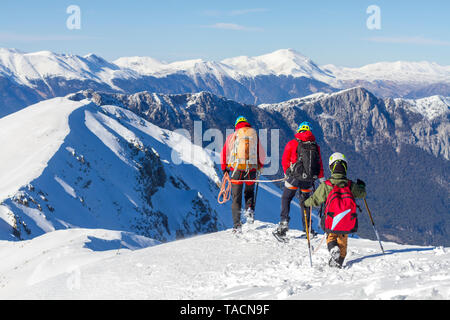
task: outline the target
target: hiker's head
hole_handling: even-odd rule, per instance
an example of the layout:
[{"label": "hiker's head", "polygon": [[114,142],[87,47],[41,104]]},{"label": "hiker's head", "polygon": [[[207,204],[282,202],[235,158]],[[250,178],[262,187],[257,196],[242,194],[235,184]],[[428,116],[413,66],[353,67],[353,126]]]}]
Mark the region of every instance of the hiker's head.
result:
[{"label": "hiker's head", "polygon": [[304,122],[302,122],[299,126],[297,130],[297,134],[298,133],[306,131],[312,131],[312,127],[310,123],[306,121]]},{"label": "hiker's head", "polygon": [[247,119],[243,116],[239,116],[236,121],[235,124],[235,128],[239,123],[246,122],[248,123]]},{"label": "hiker's head", "polygon": [[346,157],[341,153],[335,152],[337,153],[332,154],[330,158],[329,159],[329,166],[331,173],[335,173],[346,174],[347,172],[348,165]]}]

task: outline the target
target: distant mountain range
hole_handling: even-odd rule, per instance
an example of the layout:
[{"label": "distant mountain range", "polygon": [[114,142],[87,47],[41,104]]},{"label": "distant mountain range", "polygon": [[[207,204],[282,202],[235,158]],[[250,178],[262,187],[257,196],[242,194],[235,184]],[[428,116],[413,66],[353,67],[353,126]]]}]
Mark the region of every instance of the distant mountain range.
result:
[{"label": "distant mountain range", "polygon": [[348,68],[329,65],[319,66],[307,57],[291,49],[279,50],[269,54],[255,57],[242,56],[218,61],[191,60],[168,63],[162,62],[149,57],[126,57],[110,62],[94,54],[83,56],[59,54],[46,51],[31,53],[26,53],[13,49],[0,49],[0,117],[42,100],[65,95],[81,90],[91,89],[109,92],[130,94],[145,91],[169,94],[192,93],[206,91],[243,103],[252,104],[275,103],[306,96],[318,92],[332,93],[342,89],[360,86],[364,87],[380,97],[404,98],[417,99],[435,95],[450,96],[450,66],[443,66],[430,62],[382,62],[358,68]]}]

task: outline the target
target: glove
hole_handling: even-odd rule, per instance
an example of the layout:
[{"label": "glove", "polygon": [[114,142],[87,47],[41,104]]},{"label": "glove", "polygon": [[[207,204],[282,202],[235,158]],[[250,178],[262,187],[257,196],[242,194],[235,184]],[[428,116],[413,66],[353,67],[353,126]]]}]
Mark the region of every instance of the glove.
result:
[{"label": "glove", "polygon": [[360,186],[365,187],[366,186],[365,182],[359,179],[358,178],[356,184]]},{"label": "glove", "polygon": [[323,178],[319,178],[319,182],[322,183],[323,183],[327,180],[326,179],[325,177],[321,177]]}]

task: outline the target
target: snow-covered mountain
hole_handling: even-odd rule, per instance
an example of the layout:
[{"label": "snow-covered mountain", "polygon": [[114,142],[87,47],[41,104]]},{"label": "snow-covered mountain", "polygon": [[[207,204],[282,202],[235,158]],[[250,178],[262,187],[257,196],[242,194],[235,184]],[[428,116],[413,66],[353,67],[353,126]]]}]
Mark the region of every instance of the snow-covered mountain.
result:
[{"label": "snow-covered mountain", "polygon": [[167,63],[148,57],[125,57],[109,62],[94,54],[83,56],[60,54],[44,51],[32,53],[26,53],[13,49],[0,49],[0,117],[14,112],[27,106],[49,98],[58,97],[82,90],[90,89],[129,94],[144,91],[168,94],[193,93],[207,91],[239,102],[251,104],[276,103],[320,92],[331,93],[343,88],[363,86],[381,97],[422,98],[435,95],[450,96],[450,67],[428,62],[383,62],[356,68],[339,67],[332,65],[319,66],[309,58],[292,49],[283,49],[264,55],[252,57],[244,56],[215,61],[208,61],[197,59]]},{"label": "snow-covered mountain", "polygon": [[341,81],[361,80],[370,81],[375,81],[379,80],[408,83],[417,83],[450,82],[450,66],[442,66],[434,62],[423,61],[419,62],[398,61],[394,62],[382,62],[371,64],[357,68],[341,67],[330,64],[328,65],[321,66],[321,68],[332,74],[337,79]]},{"label": "snow-covered mountain", "polygon": [[21,84],[32,87],[39,80],[45,80],[47,78],[61,78],[66,81],[71,80],[83,81],[88,80],[104,83],[114,88],[114,84],[110,80],[114,78],[134,79],[140,75],[128,69],[122,69],[115,65],[94,54],[89,54],[83,57],[75,55],[58,54],[48,51],[43,51],[31,53],[27,53],[14,49],[8,49],[0,48],[0,74],[4,76],[9,76]]},{"label": "snow-covered mountain", "polygon": [[180,72],[186,72],[192,74],[203,74],[207,73],[214,74],[217,78],[225,76],[238,80],[240,78],[253,78],[259,76],[267,75],[301,77],[311,78],[322,81],[331,80],[333,76],[325,72],[312,61],[311,59],[292,49],[282,49],[268,54],[254,57],[242,56],[223,60],[219,62],[206,61],[202,60],[191,60],[168,63],[164,63],[148,57],[138,57],[120,58],[113,62],[123,68],[133,70],[141,74],[161,77]]},{"label": "snow-covered mountain", "polygon": [[[328,267],[329,254],[321,236],[313,240],[313,268],[310,267],[306,239],[300,237],[303,233],[295,229],[288,232],[289,244],[279,244],[270,234],[275,225],[265,222],[256,221],[254,225],[244,225],[244,233],[237,237],[228,230],[158,245],[104,230],[92,230],[76,229],[53,232],[32,240],[18,243],[0,241],[0,254],[4,262],[0,267],[0,299],[110,299],[203,300],[207,299],[236,300],[283,300],[287,299],[356,300],[448,300],[450,296],[450,281],[448,271],[450,267],[450,249],[442,247],[425,247],[400,245],[390,242],[383,243],[386,254],[381,253],[378,242],[349,238],[348,255],[343,269],[337,270]],[[181,310],[173,308],[164,311],[169,318],[177,318]],[[217,309],[212,318],[220,314]],[[140,247],[148,248],[131,251]]]},{"label": "snow-covered mountain", "polygon": [[350,88],[358,85],[366,88],[378,96],[385,98],[390,97],[395,98],[399,97],[408,98],[422,98],[434,95],[450,96],[450,66],[443,66],[433,62],[424,61],[420,62],[397,61],[395,62],[381,62],[367,65],[358,68],[340,67],[332,65],[327,65],[321,66],[323,70],[330,73],[335,77],[334,81],[326,82],[331,85],[342,88]]}]

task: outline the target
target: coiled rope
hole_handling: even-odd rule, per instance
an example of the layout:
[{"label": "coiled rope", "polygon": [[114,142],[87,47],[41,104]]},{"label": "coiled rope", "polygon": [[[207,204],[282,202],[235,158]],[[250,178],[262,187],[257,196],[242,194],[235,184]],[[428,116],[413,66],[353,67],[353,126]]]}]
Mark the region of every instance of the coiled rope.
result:
[{"label": "coiled rope", "polygon": [[219,204],[223,204],[227,202],[231,199],[231,186],[232,182],[228,173],[229,172],[225,172],[224,177],[223,175],[222,183],[218,197],[219,198],[217,200]]},{"label": "coiled rope", "polygon": [[241,180],[231,179],[229,173],[227,172],[226,171],[223,177],[218,198],[218,202],[219,204],[223,204],[227,202],[231,199],[231,187],[233,183],[267,183],[273,183],[285,181],[288,178],[284,178],[275,180]]}]

